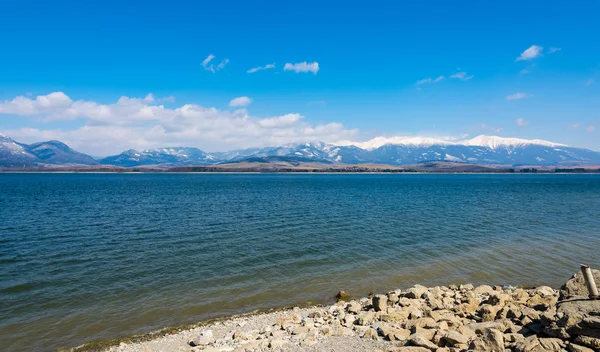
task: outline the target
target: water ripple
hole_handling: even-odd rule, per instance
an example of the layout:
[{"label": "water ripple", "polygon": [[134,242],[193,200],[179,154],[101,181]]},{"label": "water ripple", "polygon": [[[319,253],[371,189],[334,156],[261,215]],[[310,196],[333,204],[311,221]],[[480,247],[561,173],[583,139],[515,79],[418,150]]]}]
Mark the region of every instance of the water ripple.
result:
[{"label": "water ripple", "polygon": [[600,243],[600,177],[594,175],[278,175],[216,175],[0,174],[0,329],[0,345],[7,351],[55,349],[77,345],[89,340],[110,338],[148,331],[167,325],[194,322],[206,318],[310,301],[325,302],[340,288],[357,295],[420,283],[430,285],[470,282],[519,285],[549,284],[557,287],[577,269],[580,261],[599,266],[596,253]]}]

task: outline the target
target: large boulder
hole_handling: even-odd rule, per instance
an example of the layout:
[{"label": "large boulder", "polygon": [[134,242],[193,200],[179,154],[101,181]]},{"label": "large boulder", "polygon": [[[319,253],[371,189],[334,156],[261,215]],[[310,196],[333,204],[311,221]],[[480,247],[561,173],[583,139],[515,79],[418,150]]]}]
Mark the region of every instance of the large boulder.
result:
[{"label": "large boulder", "polygon": [[410,299],[418,299],[422,297],[428,290],[428,288],[424,286],[416,284],[414,286],[407,290],[405,297],[409,298]]},{"label": "large boulder", "polygon": [[408,344],[413,346],[422,347],[423,347],[431,351],[435,351],[440,347],[430,341],[425,337],[419,334],[413,334],[408,337]]},{"label": "large boulder", "polygon": [[580,335],[584,335],[596,338],[600,338],[600,320],[598,316],[600,313],[600,300],[576,299],[573,300],[561,302],[557,310],[557,315],[562,316],[556,323],[557,326],[565,329],[568,334],[574,337]]},{"label": "large boulder", "polygon": [[346,291],[340,290],[336,296],[337,301],[346,301],[346,302],[350,301],[350,296]]},{"label": "large boulder", "polygon": [[375,295],[373,298],[372,302],[373,308],[377,311],[387,311],[387,303],[388,299],[387,295]]},{"label": "large boulder", "polygon": [[502,332],[498,330],[489,328],[484,330],[482,335],[479,336],[470,343],[469,349],[475,351],[498,352],[504,352],[504,337]]},{"label": "large boulder", "polygon": [[[567,299],[573,297],[588,297],[589,293],[582,274],[580,270],[570,278],[560,289],[560,294],[559,299],[562,300]],[[591,269],[592,273],[597,286],[600,284],[600,270]]]},{"label": "large boulder", "polygon": [[213,332],[212,330],[205,330],[201,332],[200,333],[200,334],[191,340],[188,344],[193,347],[196,346],[204,346],[209,344],[215,341],[214,337]]}]

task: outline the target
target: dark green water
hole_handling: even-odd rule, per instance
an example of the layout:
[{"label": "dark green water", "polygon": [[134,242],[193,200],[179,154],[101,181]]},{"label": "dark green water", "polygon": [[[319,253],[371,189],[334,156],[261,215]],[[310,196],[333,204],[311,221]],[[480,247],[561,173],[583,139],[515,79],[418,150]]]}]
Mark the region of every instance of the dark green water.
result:
[{"label": "dark green water", "polygon": [[600,268],[600,177],[596,175],[322,175],[0,174],[0,351],[44,351],[73,346],[92,340],[111,338],[146,332],[168,325],[195,322],[206,318],[306,302],[327,302],[340,288],[359,295],[421,283],[427,285],[469,282],[514,285],[562,284],[584,262]]}]

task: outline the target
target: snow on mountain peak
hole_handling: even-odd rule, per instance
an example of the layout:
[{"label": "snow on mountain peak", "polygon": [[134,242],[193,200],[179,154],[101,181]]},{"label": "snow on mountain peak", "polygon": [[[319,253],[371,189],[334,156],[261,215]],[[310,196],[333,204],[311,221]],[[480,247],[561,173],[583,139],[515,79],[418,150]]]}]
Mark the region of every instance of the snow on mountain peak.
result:
[{"label": "snow on mountain peak", "polygon": [[376,137],[372,139],[364,142],[339,141],[336,145],[343,146],[355,146],[367,150],[373,150],[385,145],[391,144],[392,145],[400,145],[424,147],[435,145],[451,145],[455,143],[439,139],[426,137]]},{"label": "snow on mountain peak", "polygon": [[538,145],[550,147],[556,147],[558,146],[563,147],[567,145],[547,141],[538,139],[529,140],[525,139],[515,138],[507,138],[496,136],[491,136],[481,135],[471,139],[462,141],[460,144],[468,146],[476,146],[487,147],[491,149],[495,149],[498,147],[514,147],[528,145]]},{"label": "snow on mountain peak", "polygon": [[333,144],[340,146],[355,146],[367,150],[373,150],[385,145],[399,145],[421,147],[430,147],[436,145],[441,146],[454,145],[486,147],[492,149],[499,147],[513,147],[529,145],[538,145],[550,147],[565,147],[566,145],[538,139],[531,140],[516,138],[507,138],[496,136],[491,136],[481,135],[474,138],[460,141],[450,141],[441,139],[426,137],[376,137],[370,140],[363,142],[341,141]]}]

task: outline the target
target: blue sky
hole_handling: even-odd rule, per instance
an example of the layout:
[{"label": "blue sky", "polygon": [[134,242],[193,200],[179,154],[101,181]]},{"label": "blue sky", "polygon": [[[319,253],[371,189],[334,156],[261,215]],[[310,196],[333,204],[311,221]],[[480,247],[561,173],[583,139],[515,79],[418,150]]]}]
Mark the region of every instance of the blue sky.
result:
[{"label": "blue sky", "polygon": [[[56,137],[83,151],[98,155],[107,155],[124,149],[176,145],[197,146],[209,151],[318,139],[332,142],[343,139],[364,140],[377,136],[424,136],[458,138],[482,134],[543,139],[600,150],[600,26],[598,1],[507,1],[491,3],[471,1],[370,2],[306,1],[301,4],[277,1],[248,2],[148,1],[63,1],[47,2],[22,0],[4,3],[0,18],[2,53],[0,57],[0,131],[26,143]],[[249,97],[243,104],[228,105],[236,97]],[[273,68],[247,73],[250,69],[271,64]],[[209,54],[215,57],[203,66]]]}]

